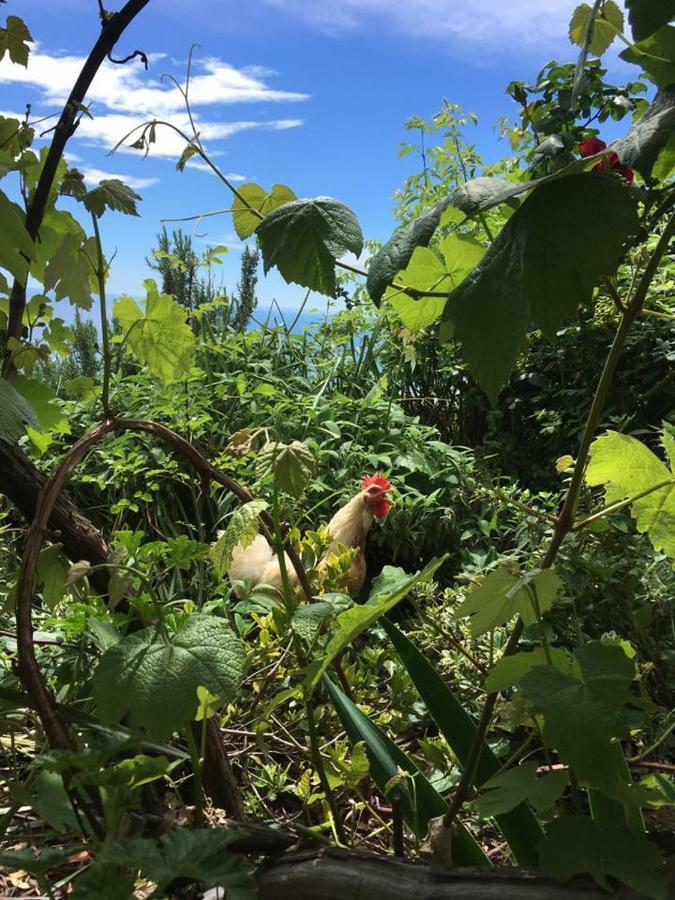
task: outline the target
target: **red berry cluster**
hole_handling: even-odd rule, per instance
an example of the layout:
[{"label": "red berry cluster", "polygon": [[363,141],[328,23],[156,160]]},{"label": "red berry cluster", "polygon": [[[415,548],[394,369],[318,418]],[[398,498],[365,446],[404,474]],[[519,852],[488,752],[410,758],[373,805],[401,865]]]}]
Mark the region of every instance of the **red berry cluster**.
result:
[{"label": "red berry cluster", "polygon": [[[627,184],[633,183],[634,177],[634,172],[627,166],[621,163],[619,158],[616,152],[610,150],[605,159],[601,160],[594,168],[594,170],[606,171],[608,168],[613,171],[617,172],[623,177]],[[591,137],[582,141],[579,146],[579,151],[582,157],[586,158],[594,155],[604,150],[607,146],[605,142],[596,137]]]}]

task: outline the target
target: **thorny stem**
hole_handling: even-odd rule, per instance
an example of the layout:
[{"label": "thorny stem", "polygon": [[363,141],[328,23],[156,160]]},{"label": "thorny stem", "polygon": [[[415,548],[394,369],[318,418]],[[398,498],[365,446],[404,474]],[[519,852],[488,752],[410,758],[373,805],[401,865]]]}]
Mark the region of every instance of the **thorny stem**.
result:
[{"label": "thorny stem", "polygon": [[[641,311],[654,276],[675,232],[675,214],[671,214],[632,298],[627,304],[598,382],[583,434],[573,473],[560,514],[557,519],[541,568],[551,568],[564,539],[573,528],[573,519],[592,442],[628,331]],[[444,818],[444,825],[449,826],[468,797],[498,696],[498,692],[488,693],[478,724],[463,773],[454,796],[451,808]],[[516,651],[524,626],[520,618],[513,629],[504,651],[504,657],[512,654]]]}]

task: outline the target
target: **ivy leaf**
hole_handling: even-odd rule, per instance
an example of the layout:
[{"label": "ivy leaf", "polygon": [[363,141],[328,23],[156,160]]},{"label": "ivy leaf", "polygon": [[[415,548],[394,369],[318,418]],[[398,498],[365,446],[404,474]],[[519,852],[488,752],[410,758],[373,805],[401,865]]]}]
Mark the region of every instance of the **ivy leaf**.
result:
[{"label": "ivy leaf", "polygon": [[658,86],[664,88],[675,82],[675,26],[665,25],[648,37],[627,48],[619,54],[622,59],[640,66]]},{"label": "ivy leaf", "polygon": [[250,545],[259,532],[259,514],[269,506],[264,500],[255,500],[242,505],[235,510],[226,529],[215,544],[211,546],[209,554],[219,578],[223,578],[227,573],[231,562],[233,549],[240,543],[244,549]]},{"label": "ivy leaf", "polygon": [[25,428],[27,424],[37,428],[39,425],[37,417],[29,402],[6,380],[0,378],[0,438],[10,443],[16,443],[25,433]]},{"label": "ivy leaf", "polygon": [[153,737],[163,741],[195,717],[198,705],[197,688],[202,686],[227,701],[233,697],[243,677],[245,665],[245,651],[241,641],[224,619],[195,613],[172,635],[163,634],[161,626],[148,628],[123,638],[104,653],[94,673],[94,694],[101,716],[108,721],[119,721],[128,713],[132,724],[145,727]]},{"label": "ivy leaf", "polygon": [[466,598],[455,612],[453,618],[458,619],[470,617],[469,627],[472,634],[478,636],[506,623],[516,615],[520,615],[527,626],[537,621],[534,603],[536,599],[541,615],[552,607],[560,590],[561,584],[560,578],[553,569],[537,569],[520,576],[512,574],[503,568],[499,568],[489,574],[479,583],[473,587]]},{"label": "ivy leaf", "polygon": [[592,35],[587,51],[596,56],[601,56],[609,47],[616,36],[616,30],[623,33],[624,19],[622,11],[613,0],[605,0],[599,12],[593,15],[593,8],[586,3],[580,4],[575,10],[570,21],[569,36],[572,43],[582,48],[586,47],[587,36],[590,23],[593,18]]},{"label": "ivy leaf", "polygon": [[[488,692],[502,691],[506,688],[516,686],[527,673],[537,666],[544,666],[548,664],[548,658],[544,648],[539,647],[531,651],[504,656],[497,661],[490,671],[486,679],[485,687]],[[551,647],[548,651],[551,663],[555,668],[567,675],[574,676],[578,674],[580,668],[565,650],[558,648]]]},{"label": "ivy leaf", "polygon": [[263,256],[265,273],[275,265],[286,281],[296,283],[333,297],[336,288],[335,261],[343,254],[350,251],[358,257],[363,249],[363,238],[359,224],[353,212],[345,205],[329,197],[320,197],[314,199],[289,202],[270,213],[259,225],[256,231]]},{"label": "ivy leaf", "polygon": [[57,301],[66,298],[73,304],[83,309],[90,310],[92,305],[91,292],[96,286],[94,269],[92,264],[96,257],[96,243],[94,238],[82,240],[77,232],[69,232],[63,237],[58,248],[46,266],[44,276],[44,291],[54,290]]},{"label": "ivy leaf", "polygon": [[616,790],[618,771],[612,761],[612,740],[625,736],[627,729],[623,714],[623,706],[629,695],[630,685],[635,673],[634,665],[621,648],[592,641],[581,647],[577,654],[581,672],[579,677],[570,676],[550,666],[532,668],[520,681],[520,689],[524,697],[532,702],[536,711],[544,715],[544,735],[549,745],[557,748],[561,758],[572,766],[580,782],[586,786],[596,787],[611,795]]},{"label": "ivy leaf", "polygon": [[201,882],[226,889],[228,900],[254,900],[256,893],[252,870],[245,857],[231,854],[227,849],[231,843],[243,834],[237,830],[219,828],[194,830],[186,828],[175,828],[161,837],[158,841],[148,838],[133,838],[113,843],[103,849],[97,859],[97,864],[140,870],[142,874],[157,884],[157,894],[164,894],[164,889],[173,881],[180,878]]},{"label": "ivy leaf", "polygon": [[[261,218],[251,211],[251,207],[256,210],[264,217],[286,203],[298,200],[295,194],[288,186],[281,184],[274,184],[270,193],[255,183],[247,183],[237,189],[238,196],[235,196],[232,206],[233,223],[236,234],[242,241],[252,235],[261,223]],[[244,201],[248,203],[248,207]]]},{"label": "ivy leaf", "polygon": [[331,663],[342,650],[364,631],[377,621],[380,617],[404,598],[416,584],[426,583],[447,559],[447,555],[440,558],[434,559],[420,572],[412,576],[397,567],[385,566],[380,576],[374,581],[370,596],[365,604],[353,606],[336,617],[333,631],[321,658],[311,663],[307,670],[306,683],[309,690],[313,691]]},{"label": "ivy leaf", "polygon": [[[513,368],[531,322],[551,338],[565,319],[573,315],[578,305],[589,300],[594,287],[602,276],[612,273],[618,263],[625,239],[638,228],[635,200],[618,179],[598,173],[560,178],[539,186],[511,217],[474,271],[450,296],[445,310],[441,337],[459,339],[467,365],[493,402]],[[595,251],[590,255],[586,249],[592,245]]]},{"label": "ivy leaf", "polygon": [[675,15],[675,0],[626,0],[626,4],[629,14],[629,22],[631,26],[634,40],[640,41],[648,37],[670,21]]},{"label": "ivy leaf", "polygon": [[[610,431],[595,440],[591,446],[591,458],[585,474],[585,481],[592,486],[604,484],[606,500],[609,504],[636,496],[665,481],[671,480],[670,484],[652,492],[629,505],[639,533],[646,533],[655,549],[663,552],[671,558],[675,558],[675,473],[647,447],[635,438],[621,433]],[[665,447],[670,457],[672,467],[675,456],[675,438],[666,433],[663,437]]]},{"label": "ivy leaf", "polygon": [[25,226],[25,215],[18,205],[10,201],[3,192],[0,192],[0,220],[3,236],[0,242],[0,267],[9,271],[15,278],[24,279],[26,274],[26,258],[32,259],[35,252],[35,247]]},{"label": "ivy leaf", "polygon": [[263,446],[258,454],[256,465],[256,475],[259,479],[271,472],[279,488],[295,497],[301,496],[309,483],[315,467],[315,459],[310,449],[303,442],[294,441],[289,444],[285,444],[278,442],[270,442]]},{"label": "ivy leaf", "polygon": [[7,17],[5,27],[0,29],[0,62],[7,53],[13,63],[27,67],[30,49],[28,43],[33,40],[28,28],[21,18],[11,15]]},{"label": "ivy leaf", "polygon": [[634,123],[625,138],[613,145],[612,149],[617,153],[622,163],[638,171],[647,179],[653,174],[658,180],[665,180],[675,163],[675,85],[671,85],[657,93],[644,115]]},{"label": "ivy leaf", "polygon": [[612,876],[642,894],[662,900],[667,897],[667,882],[666,875],[658,849],[643,835],[622,824],[609,824],[597,822],[590,818],[577,816],[564,816],[548,824],[546,836],[539,845],[541,867],[557,879],[566,880],[578,874],[587,873],[602,887],[609,890],[608,876]]},{"label": "ivy leaf", "polygon": [[527,801],[539,812],[549,810],[562,795],[568,782],[567,771],[553,771],[541,776],[537,774],[538,763],[534,762],[526,762],[507,771],[489,778],[480,788],[480,796],[475,805],[481,815],[487,817],[495,817],[513,810],[523,801]]},{"label": "ivy leaf", "polygon": [[143,282],[147,292],[145,314],[130,296],[121,297],[114,303],[113,313],[126,335],[126,341],[136,358],[164,383],[167,384],[187,374],[191,367],[194,355],[195,335],[187,323],[185,309],[168,294],[160,293],[154,280],[148,279]]},{"label": "ivy leaf", "polygon": [[137,193],[118,179],[105,179],[100,181],[98,187],[87,192],[83,198],[85,207],[98,218],[102,216],[106,208],[129,215],[138,216],[136,201],[143,199]]}]

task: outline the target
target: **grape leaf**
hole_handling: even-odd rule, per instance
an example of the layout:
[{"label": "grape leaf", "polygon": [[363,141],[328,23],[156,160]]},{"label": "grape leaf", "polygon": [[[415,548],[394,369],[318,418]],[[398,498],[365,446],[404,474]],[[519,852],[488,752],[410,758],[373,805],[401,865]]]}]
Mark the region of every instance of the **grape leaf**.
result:
[{"label": "grape leaf", "polygon": [[359,224],[354,214],[347,206],[329,197],[320,197],[315,199],[290,201],[267,215],[256,231],[262,252],[265,272],[275,265],[286,281],[296,283],[334,297],[336,288],[335,261],[343,254],[350,251],[358,257],[363,249],[363,238]]},{"label": "grape leaf", "polygon": [[[261,223],[261,218],[251,211],[250,206],[264,217],[286,203],[297,200],[295,193],[288,187],[282,184],[274,184],[270,193],[255,183],[248,183],[238,187],[232,206],[233,223],[236,234],[242,241],[252,235]],[[244,201],[248,203],[248,207]]]},{"label": "grape leaf", "polygon": [[145,727],[153,737],[163,741],[194,718],[198,708],[197,688],[203,686],[227,702],[235,693],[243,677],[245,665],[245,651],[241,641],[223,618],[194,613],[173,635],[164,634],[161,626],[147,628],[123,638],[104,653],[94,673],[94,695],[102,718],[108,721],[120,721],[128,712],[132,724]]},{"label": "grape leaf", "polygon": [[142,199],[138,194],[118,179],[105,179],[100,181],[98,186],[87,192],[83,198],[85,207],[98,218],[102,216],[106,208],[134,216],[139,216],[135,202]]},{"label": "grape leaf", "polygon": [[23,280],[26,274],[26,258],[32,259],[35,252],[35,247],[25,226],[25,215],[18,205],[10,201],[3,192],[0,192],[0,225],[2,229],[2,239],[0,243],[0,267],[9,271],[16,278]]},{"label": "grape leaf", "polygon": [[269,505],[263,500],[255,500],[242,505],[235,510],[226,529],[215,544],[211,546],[209,555],[214,565],[217,575],[221,578],[225,576],[229,568],[234,548],[240,543],[245,548],[251,544],[259,531],[259,515]]},{"label": "grape leaf", "polygon": [[489,574],[479,583],[472,588],[466,598],[455,612],[453,618],[458,619],[470,617],[469,627],[472,634],[478,636],[506,623],[516,615],[520,615],[526,625],[532,624],[537,621],[534,605],[535,596],[541,614],[552,608],[561,587],[561,581],[554,569],[539,569],[529,572],[522,576],[512,574],[500,567]]},{"label": "grape leaf", "polygon": [[606,876],[612,876],[642,894],[662,900],[667,897],[667,882],[665,870],[658,850],[645,836],[619,823],[610,824],[597,822],[590,818],[578,816],[564,816],[548,824],[546,836],[539,845],[541,867],[556,878],[566,880],[578,874],[587,873],[606,890],[611,889]]},{"label": "grape leaf", "polygon": [[54,391],[43,381],[36,379],[30,379],[18,373],[15,379],[14,386],[30,405],[37,417],[37,428],[44,432],[55,432],[59,434],[68,434],[70,430],[68,420],[61,407]]},{"label": "grape leaf", "polygon": [[586,46],[587,33],[592,18],[593,20],[592,35],[587,51],[596,56],[601,56],[609,47],[616,36],[616,30],[623,33],[624,20],[622,11],[613,0],[605,0],[598,12],[593,17],[593,8],[586,3],[582,3],[575,9],[570,22],[569,35],[571,42],[582,48]]},{"label": "grape leaf", "polygon": [[195,335],[187,323],[185,309],[168,294],[160,293],[154,280],[148,279],[143,282],[147,292],[145,314],[131,296],[120,297],[114,304],[113,313],[126,335],[126,342],[138,360],[147,366],[150,372],[158,377],[166,384],[183,376],[190,370],[194,356]]},{"label": "grape leaf", "polygon": [[303,442],[294,441],[289,444],[285,444],[278,442],[269,442],[262,447],[258,454],[256,465],[256,474],[259,479],[271,471],[279,488],[295,497],[301,496],[307,486],[315,468],[315,459],[310,449]]},{"label": "grape leaf", "polygon": [[648,37],[670,21],[675,17],[675,0],[626,0],[626,4],[629,14],[629,22],[631,26],[634,40],[640,41]]},{"label": "grape leaf", "polygon": [[92,264],[96,259],[97,255],[95,238],[82,240],[78,233],[72,231],[65,234],[56,251],[47,264],[44,273],[44,291],[54,290],[57,301],[66,298],[73,304],[83,309],[90,310],[92,305],[91,292],[97,285],[94,268]]},{"label": "grape leaf", "polygon": [[7,17],[5,27],[0,29],[0,62],[7,53],[13,63],[27,67],[30,49],[28,43],[33,40],[27,26],[21,18],[11,15]]},{"label": "grape leaf", "polygon": [[481,785],[479,798],[475,803],[480,814],[487,817],[499,816],[514,809],[523,801],[528,801],[539,813],[551,809],[564,791],[568,781],[567,771],[554,771],[540,776],[536,773],[539,765],[535,762],[526,762],[502,773],[493,776]]},{"label": "grape leaf", "polygon": [[619,54],[622,59],[640,66],[658,86],[664,88],[675,82],[675,26],[665,25],[648,37],[627,48]]},{"label": "grape leaf", "polygon": [[421,571],[414,575],[408,575],[398,567],[385,566],[380,576],[374,580],[370,595],[366,604],[356,605],[341,613],[336,617],[331,635],[322,657],[311,663],[307,670],[306,685],[312,692],[335,657],[357,637],[406,596],[415,585],[427,582],[446,560],[447,556],[434,559]]},{"label": "grape leaf", "polygon": [[[491,399],[495,399],[502,385],[513,369],[531,322],[551,339],[562,322],[573,314],[579,304],[588,301],[598,280],[616,269],[626,237],[638,228],[636,205],[629,191],[614,177],[593,172],[554,180],[539,186],[511,217],[476,268],[450,296],[445,311],[440,338],[459,340],[470,370]],[[590,255],[586,249],[592,245],[595,251]]]},{"label": "grape leaf", "polygon": [[28,424],[38,428],[39,424],[35,412],[25,398],[15,390],[13,386],[4,379],[0,379],[0,438],[10,443],[14,443],[25,434],[25,427]]},{"label": "grape leaf", "polygon": [[623,706],[629,695],[630,685],[635,673],[634,664],[619,647],[592,641],[583,645],[576,655],[581,671],[579,677],[567,675],[552,666],[534,667],[520,680],[520,689],[524,697],[532,702],[535,710],[544,715],[544,735],[549,746],[556,747],[562,760],[572,766],[579,781],[586,786],[596,787],[611,795],[617,786],[618,771],[612,760],[612,740],[626,736],[627,727],[623,714]]},{"label": "grape leaf", "polygon": [[[529,671],[538,666],[544,666],[548,664],[548,659],[544,648],[540,647],[531,651],[518,653],[502,657],[494,665],[486,678],[485,687],[488,692],[494,692],[503,690],[508,687],[516,686]],[[562,649],[552,647],[547,650],[551,660],[551,664],[565,674],[573,676],[578,675],[579,667],[566,651]]]},{"label": "grape leaf", "polygon": [[[610,431],[595,440],[591,446],[591,458],[585,474],[585,480],[590,486],[606,485],[605,492],[607,503],[611,504],[637,495],[669,479],[673,483],[650,493],[629,505],[639,533],[646,533],[655,549],[663,552],[671,558],[675,558],[675,473],[647,447],[634,437],[616,432]],[[673,466],[675,439],[665,432],[663,440]]]}]

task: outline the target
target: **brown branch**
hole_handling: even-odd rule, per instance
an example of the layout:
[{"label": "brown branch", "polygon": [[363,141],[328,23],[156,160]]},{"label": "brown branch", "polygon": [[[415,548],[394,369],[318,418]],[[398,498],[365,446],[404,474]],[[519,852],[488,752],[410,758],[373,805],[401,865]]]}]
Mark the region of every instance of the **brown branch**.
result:
[{"label": "brown branch", "polygon": [[[77,129],[84,100],[93,80],[104,60],[111,52],[124,31],[150,0],[129,0],[119,12],[102,18],[102,26],[100,35],[83,66],[66,102],[54,131],[54,135],[32,198],[26,211],[26,228],[34,243],[38,236],[58,167],[67,142]],[[26,277],[22,280],[15,278],[11,293],[7,332],[9,337],[20,338],[26,301]],[[5,376],[13,378],[15,371],[11,355],[7,357]]]}]

